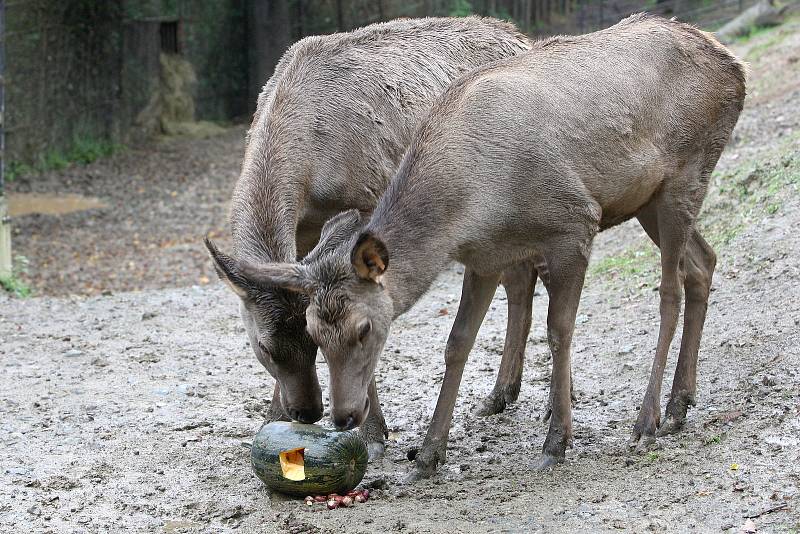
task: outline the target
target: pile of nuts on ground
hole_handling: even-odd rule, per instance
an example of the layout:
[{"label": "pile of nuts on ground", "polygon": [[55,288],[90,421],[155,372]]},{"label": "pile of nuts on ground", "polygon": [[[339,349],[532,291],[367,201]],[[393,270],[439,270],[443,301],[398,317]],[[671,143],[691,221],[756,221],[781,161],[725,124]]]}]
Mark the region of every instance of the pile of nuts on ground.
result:
[{"label": "pile of nuts on ground", "polygon": [[332,510],[341,507],[350,507],[355,505],[355,503],[365,503],[369,498],[369,490],[365,489],[360,491],[349,491],[344,497],[334,493],[328,495],[308,496],[305,499],[305,504],[310,507],[317,505],[325,504],[328,510]]}]

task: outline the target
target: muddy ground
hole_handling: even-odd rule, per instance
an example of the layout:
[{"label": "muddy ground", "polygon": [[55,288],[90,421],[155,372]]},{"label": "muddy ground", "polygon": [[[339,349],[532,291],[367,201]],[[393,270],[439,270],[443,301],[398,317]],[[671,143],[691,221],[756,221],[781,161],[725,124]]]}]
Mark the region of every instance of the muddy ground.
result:
[{"label": "muddy ground", "polygon": [[[598,238],[574,339],[575,443],[564,464],[544,473],[531,470],[548,428],[541,418],[547,395],[549,364],[544,328],[547,294],[539,289],[520,399],[503,414],[484,419],[471,415],[479,399],[491,390],[502,350],[506,308],[501,288],[468,363],[454,418],[447,463],[434,478],[408,486],[399,482],[411,466],[405,453],[422,441],[443,373],[443,350],[460,294],[460,267],[454,266],[441,276],[429,293],[394,325],[377,374],[385,414],[392,431],[386,458],[371,465],[364,482],[380,488],[371,501],[351,509],[310,513],[301,502],[270,494],[251,473],[247,446],[269,404],[273,381],[250,354],[232,295],[217,283],[202,286],[211,275],[197,238],[209,228],[223,231],[225,204],[237,171],[242,129],[208,141],[175,141],[149,151],[133,151],[91,166],[53,174],[16,188],[89,194],[110,201],[112,209],[56,217],[34,216],[17,221],[21,234],[39,236],[17,248],[31,258],[32,278],[41,296],[23,301],[0,295],[0,531],[83,532],[614,532],[738,532],[750,519],[759,532],[797,532],[800,528],[800,199],[800,21],[738,43],[736,50],[752,63],[751,94],[733,142],[724,155],[704,212],[702,229],[720,253],[700,359],[698,403],[681,434],[659,439],[658,448],[643,456],[628,453],[626,444],[647,380],[658,329],[657,254],[631,222]],[[53,297],[108,291],[111,295]],[[668,370],[675,368],[676,341]]]}]

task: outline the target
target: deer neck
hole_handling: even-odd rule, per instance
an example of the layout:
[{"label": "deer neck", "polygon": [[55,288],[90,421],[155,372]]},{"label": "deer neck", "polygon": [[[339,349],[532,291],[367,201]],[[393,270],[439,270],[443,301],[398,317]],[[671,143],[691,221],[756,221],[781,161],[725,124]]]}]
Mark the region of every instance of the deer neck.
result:
[{"label": "deer neck", "polygon": [[231,207],[231,217],[234,251],[237,258],[257,262],[294,262],[297,258],[297,249],[296,236],[303,195],[297,180],[291,179],[291,171],[284,172],[280,170],[282,166],[268,160],[262,160],[259,164],[245,163],[241,176],[235,190]]},{"label": "deer neck", "polygon": [[[429,288],[438,275],[450,262],[458,247],[458,236],[455,231],[455,216],[462,207],[463,199],[443,191],[441,196],[434,191],[436,182],[425,177],[406,176],[400,180],[396,179],[382,199],[366,229],[384,241],[389,253],[389,265],[382,281],[393,301],[395,318],[404,313],[414,305]],[[417,184],[412,187],[408,186],[416,180]]]}]

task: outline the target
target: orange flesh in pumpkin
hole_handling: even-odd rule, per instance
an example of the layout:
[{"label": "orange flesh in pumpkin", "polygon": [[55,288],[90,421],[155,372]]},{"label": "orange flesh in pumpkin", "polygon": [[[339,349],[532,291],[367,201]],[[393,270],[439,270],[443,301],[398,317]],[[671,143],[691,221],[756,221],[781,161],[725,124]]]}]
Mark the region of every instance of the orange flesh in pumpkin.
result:
[{"label": "orange flesh in pumpkin", "polygon": [[305,480],[304,465],[304,448],[298,448],[285,451],[279,453],[279,458],[283,476],[287,479],[295,481]]}]

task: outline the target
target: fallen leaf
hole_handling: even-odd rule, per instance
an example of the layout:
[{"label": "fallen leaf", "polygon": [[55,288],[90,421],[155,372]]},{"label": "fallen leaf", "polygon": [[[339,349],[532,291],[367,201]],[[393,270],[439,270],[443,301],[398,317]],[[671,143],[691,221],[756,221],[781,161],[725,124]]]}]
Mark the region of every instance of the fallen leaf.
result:
[{"label": "fallen leaf", "polygon": [[444,316],[449,314],[449,312],[447,308],[443,308],[438,311],[438,316]]},{"label": "fallen leaf", "polygon": [[732,463],[730,467],[730,469],[734,471],[739,470],[740,465],[736,463]]}]

